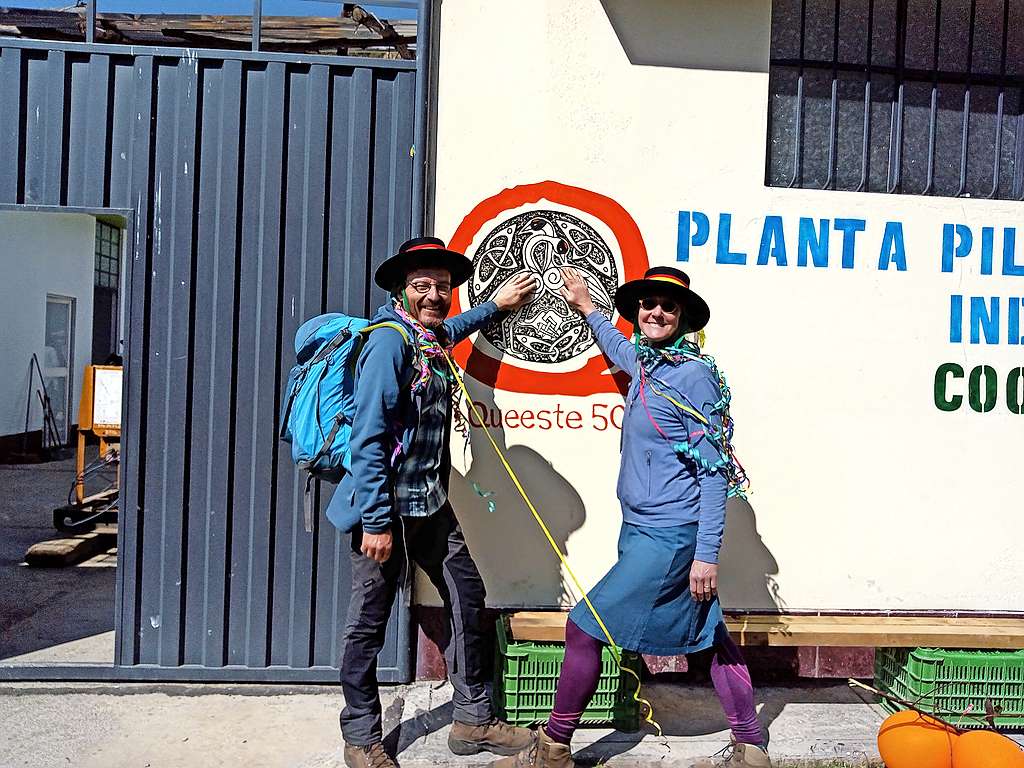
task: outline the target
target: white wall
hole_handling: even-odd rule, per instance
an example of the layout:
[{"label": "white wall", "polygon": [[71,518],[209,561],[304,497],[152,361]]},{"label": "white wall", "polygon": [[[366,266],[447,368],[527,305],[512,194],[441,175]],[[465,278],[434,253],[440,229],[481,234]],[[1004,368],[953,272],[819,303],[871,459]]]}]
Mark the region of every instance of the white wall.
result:
[{"label": "white wall", "polygon": [[[26,398],[28,394],[30,356],[35,352],[43,364],[46,304],[47,293],[76,298],[74,351],[75,361],[72,377],[72,423],[76,423],[83,367],[91,361],[92,312],[95,250],[95,220],[92,216],[76,214],[0,211],[0,327],[0,369],[4,374],[0,379],[0,435],[20,434],[24,431]],[[41,429],[41,408],[34,403],[30,420],[30,430]]]},{"label": "white wall", "polygon": [[[509,212],[476,207],[505,190],[549,180],[613,198],[637,224],[650,264],[681,265],[713,309],[706,349],[717,357],[733,388],[736,444],[754,484],[749,504],[730,504],[721,576],[723,601],[728,607],[811,609],[1020,609],[1024,602],[1024,527],[1016,481],[1024,419],[1004,406],[1006,374],[1024,363],[1021,345],[950,343],[950,295],[1001,296],[1004,315],[1010,298],[1024,296],[1024,278],[1000,275],[1003,228],[1019,221],[1020,203],[776,189],[764,187],[769,2],[689,3],[572,0],[481,2],[447,0],[442,4],[435,233],[444,238],[481,228],[468,249]],[[618,466],[618,433],[587,420],[579,430],[505,428],[499,437],[587,588],[613,563],[620,514],[613,490]],[[566,577],[476,428],[465,462],[456,448],[452,496],[495,605],[553,605],[566,602]],[[932,401],[935,372],[943,362],[992,366],[999,374],[999,402],[991,413],[941,412]],[[829,268],[795,267],[798,218],[864,218],[853,270],[840,267],[841,240],[833,233]],[[470,379],[473,392],[505,409],[564,407],[588,414],[622,401],[612,394],[530,394],[499,387],[493,392]],[[687,264],[676,263],[678,212],[704,211],[712,224],[708,243],[691,248]],[[947,273],[941,271],[942,226],[951,222],[972,226],[976,250]],[[782,215],[790,265],[755,264],[767,215]],[[905,238],[907,270],[877,268],[886,221],[900,222]],[[731,251],[748,253],[746,266],[720,263],[715,246],[720,213],[732,214]],[[995,227],[995,275],[980,275],[978,254],[983,226]],[[514,209],[558,208],[563,201],[543,197]],[[1024,264],[1023,231],[1017,235],[1017,264]],[[437,602],[429,587],[422,584],[421,601]],[[637,247],[617,260],[635,262]],[[471,484],[496,495],[481,499]],[[471,211],[484,223],[466,226]]]}]

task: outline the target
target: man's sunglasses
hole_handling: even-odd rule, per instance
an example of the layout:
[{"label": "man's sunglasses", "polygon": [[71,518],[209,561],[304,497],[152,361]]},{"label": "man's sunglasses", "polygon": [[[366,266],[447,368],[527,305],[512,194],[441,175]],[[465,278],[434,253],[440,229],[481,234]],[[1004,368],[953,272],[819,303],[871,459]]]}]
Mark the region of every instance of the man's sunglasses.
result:
[{"label": "man's sunglasses", "polygon": [[678,303],[671,299],[665,299],[659,300],[652,298],[644,298],[639,301],[640,306],[647,311],[653,311],[659,304],[664,312],[670,314],[675,314],[679,311],[680,307]]}]

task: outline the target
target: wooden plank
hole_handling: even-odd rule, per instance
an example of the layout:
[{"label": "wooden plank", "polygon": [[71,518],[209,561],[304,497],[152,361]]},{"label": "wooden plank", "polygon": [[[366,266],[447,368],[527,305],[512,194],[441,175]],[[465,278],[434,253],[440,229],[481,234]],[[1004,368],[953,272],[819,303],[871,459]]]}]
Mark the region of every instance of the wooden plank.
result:
[{"label": "wooden plank", "polygon": [[119,488],[108,488],[103,491],[87,496],[82,501],[81,506],[104,504],[116,498],[119,492]]},{"label": "wooden plank", "polygon": [[37,543],[31,546],[25,555],[25,561],[30,567],[62,567],[81,562],[97,554],[116,546],[116,536],[94,531],[65,538],[53,539]]},{"label": "wooden plank", "polygon": [[733,621],[742,621],[751,625],[762,624],[776,624],[781,622],[804,625],[827,624],[842,622],[846,624],[872,626],[884,621],[887,625],[917,626],[922,625],[937,625],[1004,626],[1013,625],[1024,628],[1024,618],[1013,616],[965,616],[961,617],[951,616],[907,616],[861,615],[854,616],[838,615],[794,615],[788,614],[766,615],[748,615],[730,614],[726,611],[726,618]]},{"label": "wooden plank", "polygon": [[773,622],[751,621],[749,617],[727,619],[727,626],[741,644],[787,647],[808,646],[854,647],[859,646],[894,647],[934,646],[943,647],[1012,648],[1024,647],[1024,622],[1018,619],[990,620],[983,624],[944,617],[883,617],[780,617]]},{"label": "wooden plank", "polygon": [[[868,616],[820,616],[765,615],[761,616],[727,616],[726,624],[740,645],[785,647],[808,646],[853,647],[912,647],[923,646],[1013,649],[1024,648],[1024,619],[1016,617],[960,617]],[[512,636],[518,640],[549,641],[564,641],[564,627],[567,614],[560,612],[519,612],[509,617]]]},{"label": "wooden plank", "polygon": [[[311,47],[321,46],[354,48],[371,47],[394,47],[400,51],[416,41],[416,22],[409,20],[386,21],[380,26],[372,16],[358,19],[345,16],[330,17],[264,16],[260,22],[263,44]],[[97,13],[97,34],[100,41],[132,43],[170,43],[193,37],[227,43],[251,40],[252,20],[250,15],[146,14]],[[0,23],[11,35],[37,36],[42,33],[80,39],[84,34],[84,10],[57,11],[10,8],[0,8]]]},{"label": "wooden plank", "polygon": [[834,633],[761,633],[739,632],[730,627],[735,640],[739,645],[754,646],[793,647],[811,646],[834,647],[932,647],[955,648],[981,648],[1019,650],[1024,646],[1024,638],[1019,634],[1001,636],[968,632],[959,634],[943,633],[923,633],[919,631],[895,632],[884,631],[855,633],[844,632]]}]

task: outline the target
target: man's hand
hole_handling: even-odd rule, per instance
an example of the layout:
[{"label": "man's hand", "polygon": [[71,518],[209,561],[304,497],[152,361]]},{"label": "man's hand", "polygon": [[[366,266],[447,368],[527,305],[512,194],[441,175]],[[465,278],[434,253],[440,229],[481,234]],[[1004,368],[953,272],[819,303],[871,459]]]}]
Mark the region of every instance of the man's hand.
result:
[{"label": "man's hand", "polygon": [[592,300],[588,286],[576,269],[569,267],[562,267],[560,271],[563,279],[563,286],[559,289],[562,296],[570,306],[585,317],[597,310]]},{"label": "man's hand", "polygon": [[690,574],[690,590],[694,601],[710,601],[717,592],[717,577],[718,565],[695,560],[691,565]]},{"label": "man's hand", "polygon": [[387,561],[391,555],[393,540],[391,530],[378,534],[369,533],[364,531],[362,535],[361,548],[361,552],[367,557],[379,563],[383,563]]},{"label": "man's hand", "polygon": [[499,310],[508,311],[517,309],[532,299],[539,286],[536,277],[528,272],[521,272],[504,284],[497,292],[493,299]]}]

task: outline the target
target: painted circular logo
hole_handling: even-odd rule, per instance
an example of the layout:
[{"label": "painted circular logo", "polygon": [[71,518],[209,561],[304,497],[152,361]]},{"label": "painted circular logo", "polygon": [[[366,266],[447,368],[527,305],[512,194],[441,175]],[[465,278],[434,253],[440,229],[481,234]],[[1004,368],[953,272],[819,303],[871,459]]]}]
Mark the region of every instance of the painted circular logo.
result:
[{"label": "painted circular logo", "polygon": [[472,256],[476,273],[468,287],[471,304],[477,305],[491,299],[507,281],[524,272],[534,274],[540,287],[535,298],[520,311],[492,323],[483,330],[484,337],[497,349],[513,357],[532,363],[561,363],[585,352],[593,345],[592,332],[581,316],[570,308],[558,291],[562,287],[561,267],[575,267],[587,283],[595,305],[610,319],[613,312],[612,296],[618,283],[618,272],[611,249],[594,228],[576,216],[555,210],[536,210],[514,216],[501,222],[488,233]]},{"label": "painted circular logo", "polygon": [[[507,391],[533,394],[586,396],[600,392],[625,392],[629,376],[614,370],[610,360],[595,352],[589,327],[565,303],[558,290],[562,283],[558,268],[567,264],[579,270],[588,284],[594,303],[610,317],[614,317],[612,297],[618,284],[642,277],[649,264],[641,232],[628,212],[613,199],[585,189],[550,181],[507,188],[475,205],[452,236],[449,248],[471,256],[475,268],[473,278],[452,296],[452,315],[492,297],[509,278],[528,270],[540,279],[536,300],[482,331],[488,345],[463,343],[455,347],[455,361],[480,383]],[[632,325],[619,316],[614,321],[626,336],[632,334]]]}]

